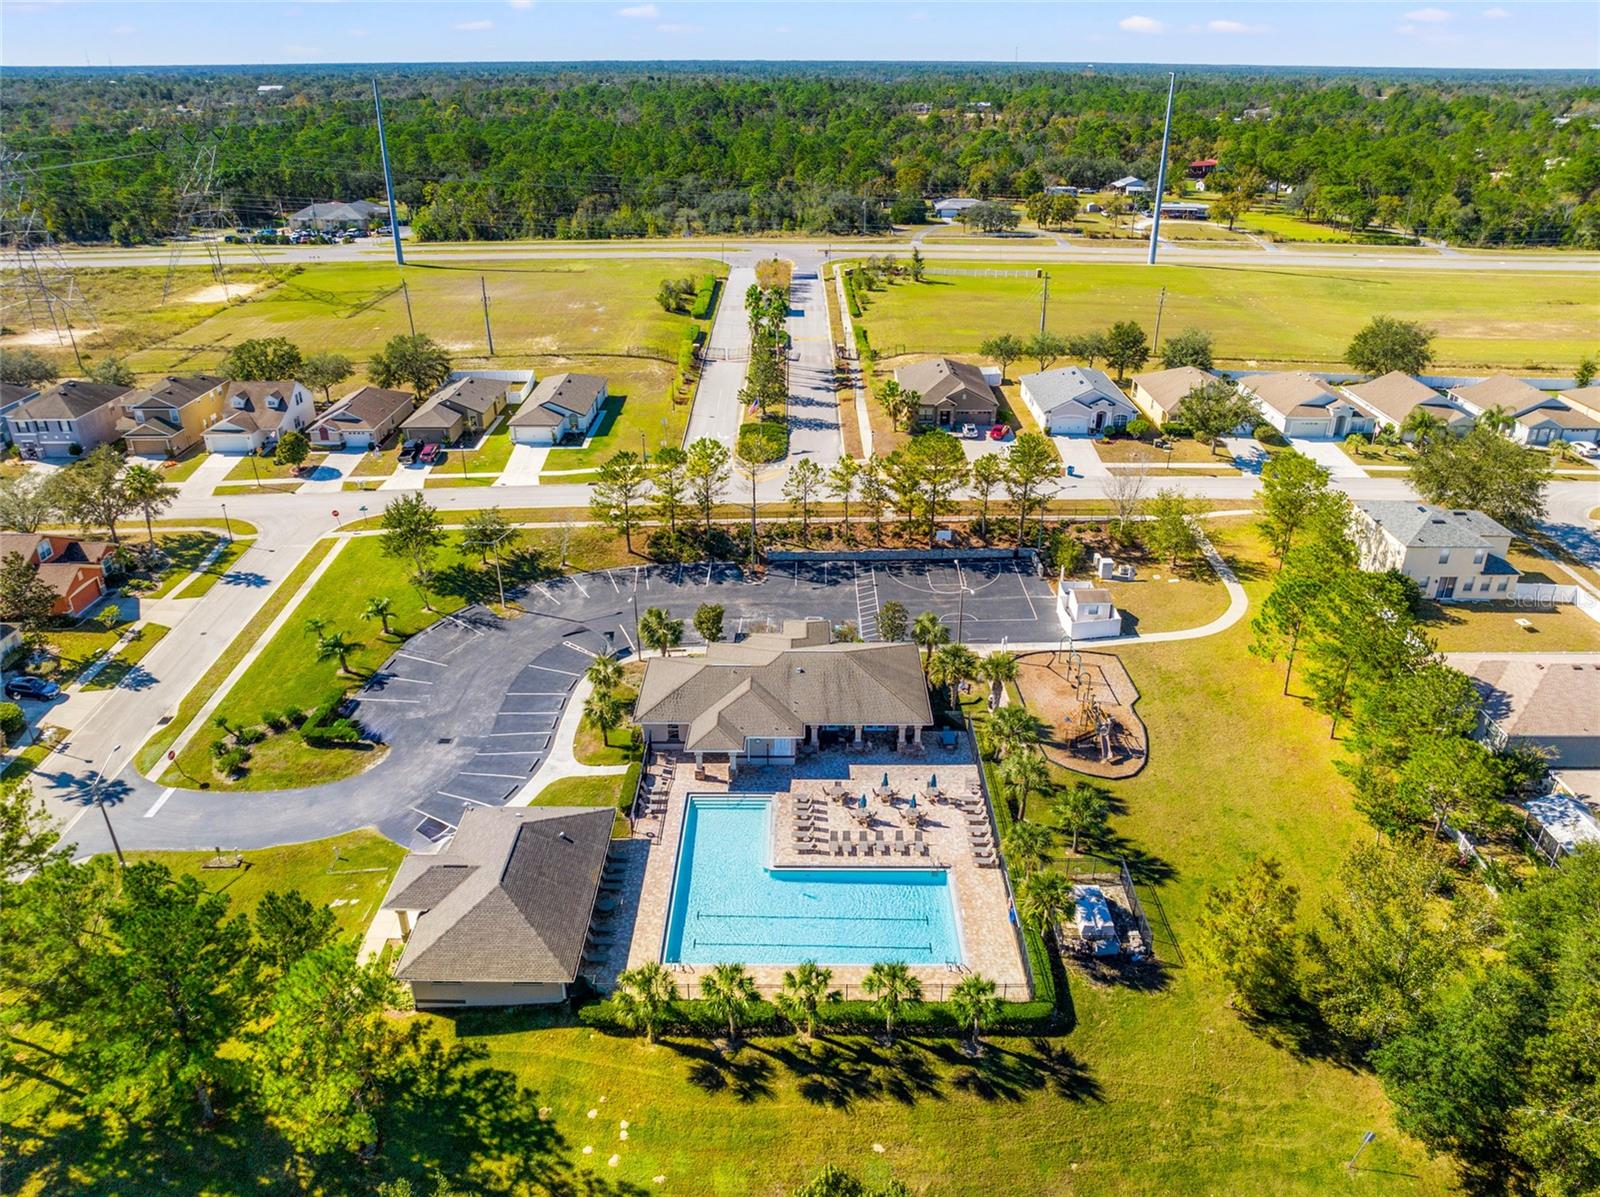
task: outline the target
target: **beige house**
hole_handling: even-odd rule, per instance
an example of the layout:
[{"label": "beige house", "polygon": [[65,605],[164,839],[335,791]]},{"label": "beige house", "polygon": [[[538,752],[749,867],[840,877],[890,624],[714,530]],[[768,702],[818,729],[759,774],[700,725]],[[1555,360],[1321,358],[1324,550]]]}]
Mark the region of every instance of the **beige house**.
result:
[{"label": "beige house", "polygon": [[609,848],[614,811],[609,807],[476,807],[466,809],[449,844],[437,854],[408,856],[401,865],[380,909],[397,921],[397,932],[405,944],[394,975],[410,987],[418,1008],[544,1004],[561,1002],[580,972],[601,875]]},{"label": "beige house", "polygon": [[1160,426],[1170,419],[1187,396],[1195,390],[1219,380],[1216,375],[1192,366],[1136,374],[1132,378],[1132,397],[1156,425]]},{"label": "beige house", "polygon": [[520,403],[532,389],[532,375],[528,372],[522,380],[512,381],[509,376],[492,373],[467,373],[455,377],[430,397],[400,424],[403,437],[435,444],[450,445],[467,438],[475,438],[491,427],[512,401]]},{"label": "beige house", "polygon": [[1600,423],[1600,385],[1591,385],[1587,387],[1575,388],[1560,392],[1560,398],[1571,408],[1583,414],[1593,417]]},{"label": "beige house", "polygon": [[225,387],[222,415],[202,433],[207,449],[213,452],[244,454],[260,452],[274,444],[284,431],[305,429],[314,417],[314,404],[310,392],[297,380],[275,381],[235,381]]},{"label": "beige house", "polygon": [[120,400],[131,388],[76,379],[61,382],[18,404],[6,417],[11,439],[25,459],[70,457],[88,453],[101,444],[115,440],[118,434],[117,425],[121,412]]},{"label": "beige house", "polygon": [[1371,433],[1373,418],[1347,398],[1341,396],[1331,384],[1302,371],[1295,371],[1244,377],[1239,380],[1240,391],[1256,405],[1267,422],[1288,438],[1340,440],[1353,433]]},{"label": "beige house", "polygon": [[[1473,415],[1421,381],[1399,371],[1393,371],[1361,383],[1343,385],[1340,389],[1371,417],[1378,428],[1393,428],[1398,432],[1415,411],[1425,411],[1449,434],[1460,435],[1471,429],[1474,420]],[[1403,433],[1402,440],[1414,440],[1413,433]]]},{"label": "beige house", "polygon": [[584,438],[591,434],[603,413],[608,394],[606,379],[596,375],[566,372],[545,377],[508,421],[511,438],[515,443],[554,446],[571,437]]},{"label": "beige house", "polygon": [[998,406],[994,389],[979,367],[942,357],[922,360],[897,369],[894,378],[904,390],[917,393],[921,398],[916,417],[919,423],[940,428],[957,428],[966,424],[985,426],[995,424]]},{"label": "beige house", "polygon": [[416,398],[411,392],[364,386],[341,399],[315,421],[308,433],[314,447],[334,449],[370,449],[383,443],[414,408]]},{"label": "beige house", "polygon": [[1508,560],[1512,532],[1480,512],[1439,507],[1412,501],[1359,501],[1353,504],[1352,530],[1359,549],[1362,569],[1373,571],[1397,570],[1416,582],[1424,596],[1441,601],[1503,601],[1513,599],[1521,574]]},{"label": "beige house", "polygon": [[708,753],[727,760],[731,770],[745,763],[792,762],[800,752],[830,744],[862,744],[867,733],[892,733],[898,747],[920,746],[922,729],[932,724],[933,716],[917,647],[908,643],[832,643],[828,620],[785,620],[781,632],[750,635],[738,643],[708,643],[705,656],[655,658],[648,663],[634,713],[647,743],[692,753],[700,765]]},{"label": "beige house", "polygon": [[168,376],[149,386],[130,392],[121,399],[122,416],[118,423],[129,455],[168,459],[176,459],[201,442],[205,431],[219,419],[223,411],[226,380],[216,376],[201,375],[184,377]]}]

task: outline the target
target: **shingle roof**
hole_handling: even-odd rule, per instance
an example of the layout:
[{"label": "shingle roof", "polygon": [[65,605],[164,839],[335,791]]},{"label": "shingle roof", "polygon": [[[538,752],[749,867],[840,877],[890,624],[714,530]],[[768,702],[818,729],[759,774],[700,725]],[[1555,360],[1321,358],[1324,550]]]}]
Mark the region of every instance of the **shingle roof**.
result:
[{"label": "shingle roof", "polygon": [[567,413],[586,420],[591,416],[602,392],[606,386],[606,379],[597,375],[568,372],[549,376],[539,383],[527,400],[522,403],[509,422],[512,427],[553,426],[560,424]]},{"label": "shingle roof", "polygon": [[826,636],[825,621],[790,622],[783,636],[751,637],[739,645],[712,644],[703,658],[659,658],[648,663],[634,716],[640,722],[686,726],[685,744],[689,749],[742,750],[746,736],[800,736],[808,724],[925,726],[933,719],[917,647],[910,644],[819,644],[817,628]]},{"label": "shingle roof", "polygon": [[534,807],[502,808],[476,807],[466,810],[449,845],[437,855],[407,857],[383,902],[384,909],[421,910],[396,970],[396,977],[409,981],[526,982],[566,983],[576,978],[602,867],[609,847],[613,813],[610,808]]},{"label": "shingle roof", "polygon": [[0,383],[0,407],[4,407],[23,400],[30,398],[39,393],[39,387],[34,384]]},{"label": "shingle roof", "polygon": [[1485,537],[1511,538],[1511,531],[1481,512],[1459,509],[1448,509],[1431,505],[1401,500],[1359,500],[1353,505],[1404,545],[1411,547],[1490,547]]},{"label": "shingle roof", "polygon": [[[299,384],[292,380],[269,380],[265,381],[237,381],[229,383],[224,395],[222,416],[207,432],[228,424],[247,431],[270,431],[281,426],[292,410],[294,390]],[[270,402],[274,399],[281,400],[281,406],[273,407]],[[237,406],[234,401],[236,397],[243,400],[243,406]]]},{"label": "shingle roof", "polygon": [[1561,739],[1584,737],[1600,739],[1600,664],[1535,661],[1524,657],[1480,659],[1470,670],[1471,681],[1484,699],[1483,713],[1508,735],[1537,740],[1541,735]]},{"label": "shingle roof", "polygon": [[127,393],[122,400],[124,408],[137,407],[150,402],[165,404],[180,408],[202,397],[227,381],[219,376],[200,375],[194,376],[168,376],[158,381]]},{"label": "shingle roof", "polygon": [[947,402],[962,407],[958,400],[963,396],[991,406],[995,404],[993,389],[978,367],[944,357],[920,360],[895,370],[895,378],[901,387],[918,393],[925,405],[936,406]]},{"label": "shingle roof", "polygon": [[1088,367],[1073,366],[1024,375],[1020,381],[1027,386],[1030,395],[1043,411],[1052,411],[1066,404],[1075,403],[1085,407],[1098,401],[1131,406],[1126,397],[1110,378],[1101,371]]},{"label": "shingle roof", "polygon": [[1505,375],[1496,375],[1476,383],[1450,388],[1452,394],[1484,411],[1496,408],[1506,408],[1514,414],[1545,401],[1548,396],[1521,379]]},{"label": "shingle roof", "polygon": [[1151,402],[1169,416],[1193,390],[1218,380],[1216,375],[1192,366],[1175,368],[1133,375],[1132,382],[1148,395]]},{"label": "shingle roof", "polygon": [[1571,403],[1581,405],[1590,410],[1600,412],[1600,385],[1592,385],[1587,387],[1570,389],[1560,392],[1560,396]]},{"label": "shingle roof", "polygon": [[346,426],[357,426],[373,429],[402,413],[410,411],[415,398],[411,392],[364,386],[337,402],[318,420],[318,424],[332,420]]},{"label": "shingle roof", "polygon": [[452,381],[429,397],[404,423],[408,426],[425,424],[438,417],[438,409],[443,408],[454,414],[474,413],[481,417],[499,402],[504,402],[510,385],[504,380],[468,374]]},{"label": "shingle roof", "polygon": [[1325,407],[1339,398],[1328,383],[1302,371],[1294,371],[1242,378],[1240,384],[1264,403],[1285,416],[1323,415]]},{"label": "shingle roof", "polygon": [[365,220],[378,213],[387,213],[387,207],[362,200],[348,202],[330,201],[313,203],[293,213],[290,219],[298,221],[327,220],[332,221]]},{"label": "shingle roof", "polygon": [[1572,430],[1589,430],[1600,426],[1600,420],[1556,402],[1548,402],[1544,405],[1529,409],[1517,414],[1514,418],[1517,423],[1532,427],[1544,423],[1550,423],[1562,428]]},{"label": "shingle roof", "polygon": [[1448,424],[1471,416],[1431,387],[1400,371],[1392,371],[1362,383],[1348,385],[1343,388],[1362,405],[1398,425],[1403,423],[1412,411],[1421,407]]},{"label": "shingle roof", "polygon": [[21,405],[10,418],[32,420],[50,419],[61,420],[74,420],[116,401],[129,392],[130,388],[115,384],[105,384],[82,380],[67,380],[51,387]]}]

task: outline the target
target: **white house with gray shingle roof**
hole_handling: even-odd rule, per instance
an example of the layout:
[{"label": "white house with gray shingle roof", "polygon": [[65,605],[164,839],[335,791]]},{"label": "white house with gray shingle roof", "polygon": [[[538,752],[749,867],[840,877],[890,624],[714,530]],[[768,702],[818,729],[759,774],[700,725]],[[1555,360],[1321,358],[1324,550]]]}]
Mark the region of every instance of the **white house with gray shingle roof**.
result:
[{"label": "white house with gray shingle roof", "polygon": [[511,440],[523,444],[552,446],[569,437],[583,438],[589,436],[602,415],[608,397],[607,380],[599,375],[565,372],[545,377],[509,419]]},{"label": "white house with gray shingle roof", "polygon": [[1349,399],[1340,395],[1332,384],[1302,371],[1242,376],[1238,381],[1239,391],[1254,403],[1266,421],[1287,437],[1340,440],[1353,433],[1371,433],[1374,419]]},{"label": "white house with gray shingle roof", "polygon": [[837,742],[862,743],[867,732],[893,732],[898,746],[920,745],[921,730],[934,722],[917,646],[907,643],[830,643],[831,629],[826,620],[786,620],[782,632],[754,634],[737,643],[712,643],[702,657],[657,658],[649,661],[634,712],[647,743],[689,752],[701,763],[709,752],[733,765],[792,761],[800,751]]},{"label": "white house with gray shingle roof", "polygon": [[614,821],[611,807],[473,807],[466,810],[449,845],[434,855],[411,854],[402,863],[381,907],[397,920],[404,946],[394,976],[410,985],[417,1007],[501,1006],[560,1002],[584,968],[585,946]]},{"label": "white house with gray shingle roof", "polygon": [[1512,532],[1481,512],[1440,507],[1413,501],[1358,501],[1353,504],[1352,529],[1359,551],[1361,568],[1371,571],[1399,570],[1418,584],[1424,597],[1440,600],[1469,601],[1509,600],[1514,598],[1520,572],[1508,559]]},{"label": "white house with gray shingle roof", "polygon": [[1020,396],[1045,432],[1054,435],[1095,435],[1124,427],[1139,414],[1138,410],[1106,374],[1090,367],[1071,366],[1023,375],[1020,381]]}]

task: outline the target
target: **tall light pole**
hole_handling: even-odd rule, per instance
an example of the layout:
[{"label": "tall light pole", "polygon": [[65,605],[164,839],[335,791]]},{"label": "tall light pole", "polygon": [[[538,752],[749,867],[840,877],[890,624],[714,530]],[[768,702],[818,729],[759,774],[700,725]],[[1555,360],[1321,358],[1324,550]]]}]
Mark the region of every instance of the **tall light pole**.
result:
[{"label": "tall light pole", "polygon": [[1161,208],[1164,191],[1170,140],[1171,119],[1175,89],[1175,72],[1169,74],[1169,92],[1166,104],[1164,128],[1158,171],[1154,210],[1147,263],[1152,265],[1156,263],[1161,215]]},{"label": "tall light pole", "polygon": [[377,79],[373,77],[372,88],[380,145],[380,153],[385,183],[391,233],[397,266],[405,266],[399,230],[398,216],[395,202],[391,167],[387,151],[383,117]]}]

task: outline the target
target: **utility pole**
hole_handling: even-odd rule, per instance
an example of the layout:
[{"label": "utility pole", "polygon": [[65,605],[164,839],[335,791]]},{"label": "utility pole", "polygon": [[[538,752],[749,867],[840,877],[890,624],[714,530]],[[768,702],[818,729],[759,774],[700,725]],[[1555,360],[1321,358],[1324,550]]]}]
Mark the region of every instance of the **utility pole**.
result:
[{"label": "utility pole", "polygon": [[1164,285],[1160,290],[1152,340],[1152,355],[1159,350],[1159,339],[1166,289]]},{"label": "utility pole", "polygon": [[1171,119],[1175,89],[1175,71],[1169,74],[1169,93],[1167,98],[1161,154],[1159,161],[1154,211],[1148,253],[1148,264],[1156,264],[1162,205],[1170,140]]},{"label": "utility pole", "polygon": [[411,336],[416,337],[416,332],[408,287],[403,277],[400,283],[406,309]]},{"label": "utility pole", "polygon": [[391,167],[386,145],[386,141],[381,104],[377,79],[373,77],[372,87],[380,145],[380,153],[385,182],[390,227],[396,263],[402,268],[405,264],[399,231],[398,216],[395,201]]},{"label": "utility pole", "polygon": [[484,276],[480,275],[480,287],[487,344],[489,357],[493,357],[495,353],[489,310],[489,303],[486,290],[486,282]]},{"label": "utility pole", "polygon": [[1048,301],[1049,281],[1049,274],[1045,271],[1042,275],[1043,283],[1039,328],[1040,336],[1046,332],[1046,321]]}]

